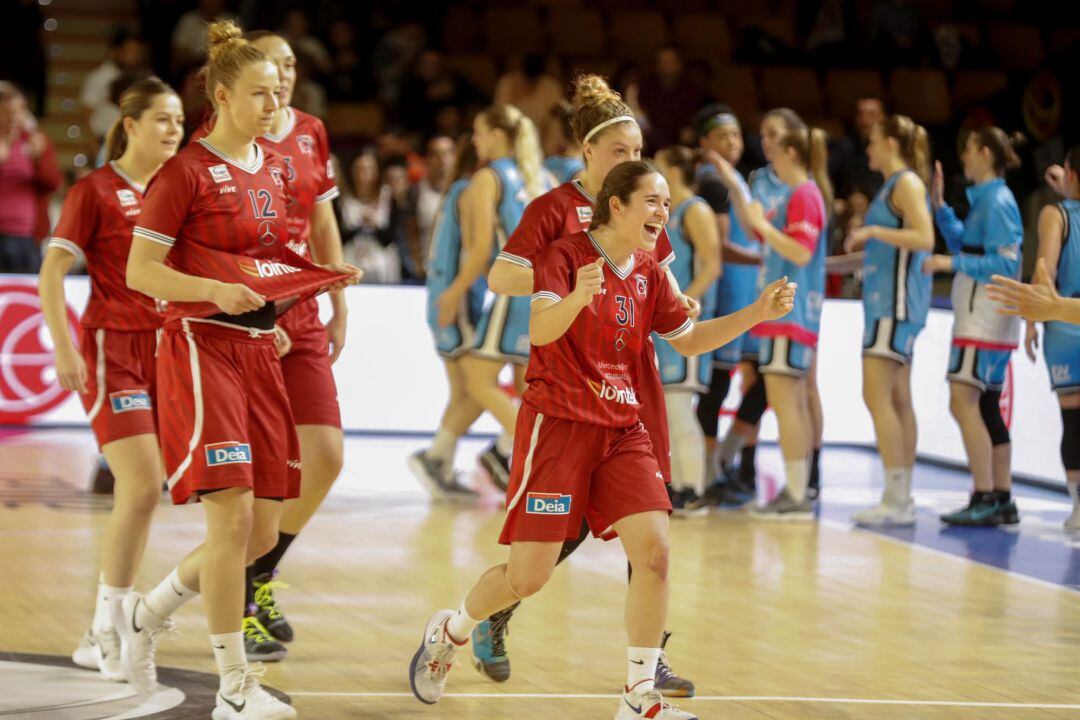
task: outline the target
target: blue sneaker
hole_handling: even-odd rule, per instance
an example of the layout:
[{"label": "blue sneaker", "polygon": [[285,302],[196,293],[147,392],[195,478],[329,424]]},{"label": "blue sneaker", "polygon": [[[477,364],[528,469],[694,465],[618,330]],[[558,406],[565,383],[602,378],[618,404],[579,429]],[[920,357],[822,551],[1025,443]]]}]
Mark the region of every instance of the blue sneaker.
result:
[{"label": "blue sneaker", "polygon": [[[949,525],[971,527],[997,527],[1006,521],[1002,514],[1006,504],[999,502],[993,492],[974,492],[969,501],[968,505],[954,512],[941,515],[940,520]],[[1012,506],[1008,524],[1014,524],[1018,522],[1015,505]]]},{"label": "blue sneaker", "polygon": [[516,604],[483,621],[474,629],[471,636],[473,665],[481,674],[496,682],[504,682],[510,678],[510,663],[505,648],[505,636],[507,632],[509,619],[517,605]]}]

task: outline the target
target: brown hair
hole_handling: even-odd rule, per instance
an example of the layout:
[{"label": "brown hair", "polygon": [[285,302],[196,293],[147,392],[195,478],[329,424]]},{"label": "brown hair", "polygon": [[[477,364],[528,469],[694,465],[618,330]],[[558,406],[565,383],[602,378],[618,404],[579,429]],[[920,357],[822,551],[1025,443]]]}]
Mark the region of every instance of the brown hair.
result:
[{"label": "brown hair", "polygon": [[616,197],[624,203],[628,203],[631,196],[638,186],[640,178],[650,174],[660,172],[651,161],[644,160],[622,162],[609,172],[605,179],[597,199],[589,230],[596,230],[602,225],[609,223],[611,219],[610,200]]},{"label": "brown hair", "polygon": [[701,158],[701,153],[684,146],[677,145],[664,148],[656,153],[657,159],[662,159],[664,163],[678,170],[685,185],[693,185],[695,173]]},{"label": "brown hair", "polygon": [[999,176],[1004,175],[1007,170],[1014,170],[1020,166],[1021,162],[1016,150],[1026,144],[1026,137],[1019,132],[1008,135],[1000,128],[992,126],[986,126],[971,130],[971,134],[976,140],[980,148],[988,148],[993,158],[993,168]]},{"label": "brown hair", "polygon": [[1064,162],[1066,167],[1073,170],[1074,173],[1080,174],[1080,145],[1074,145],[1066,154]]},{"label": "brown hair", "polygon": [[214,93],[217,84],[231,89],[243,67],[251,63],[269,61],[268,56],[244,37],[240,28],[230,20],[222,20],[210,24],[208,30],[208,60],[203,69],[206,91],[210,103],[215,107]]},{"label": "brown hair", "polygon": [[802,119],[794,110],[785,107],[781,107],[766,112],[762,119],[767,119],[775,117],[780,119],[784,123],[786,132],[789,134],[798,131],[804,131],[809,128]]},{"label": "brown hair", "polygon": [[120,96],[119,105],[121,116],[108,131],[105,141],[105,156],[108,161],[118,160],[127,149],[128,138],[124,123],[124,119],[129,117],[138,120],[146,110],[150,108],[157,96],[164,94],[176,95],[176,91],[158,77],[152,76],[133,82]]},{"label": "brown hair", "polygon": [[915,123],[910,117],[899,114],[894,114],[887,117],[878,124],[884,137],[894,139],[898,144],[901,156],[904,162],[918,174],[925,184],[929,185],[931,174],[931,165],[928,134],[924,127]]},{"label": "brown hair", "polygon": [[513,105],[503,104],[490,106],[479,113],[489,127],[503,132],[510,142],[511,150],[520,173],[529,199],[534,199],[544,192],[542,165],[542,152],[537,130],[532,121]]},{"label": "brown hair", "polygon": [[809,128],[788,132],[780,141],[780,149],[793,149],[803,167],[809,171],[822,194],[825,201],[826,213],[830,212],[833,200],[833,189],[828,174],[827,136],[824,130],[817,128]]},{"label": "brown hair", "polygon": [[[594,74],[583,74],[576,77],[571,84],[571,104],[573,115],[570,121],[574,137],[579,144],[584,144],[584,139],[592,129],[604,122],[620,116],[634,117],[633,111],[623,100],[620,94],[611,89],[607,82],[601,76]],[[589,139],[594,140],[605,132],[606,128]]]},{"label": "brown hair", "polygon": [[567,100],[561,100],[550,107],[549,116],[556,122],[564,141],[572,144],[577,142],[572,122],[574,116],[573,107]]},{"label": "brown hair", "polygon": [[450,175],[450,184],[468,176],[474,173],[479,162],[477,152],[470,135],[466,133],[459,138],[456,144],[455,160]]}]

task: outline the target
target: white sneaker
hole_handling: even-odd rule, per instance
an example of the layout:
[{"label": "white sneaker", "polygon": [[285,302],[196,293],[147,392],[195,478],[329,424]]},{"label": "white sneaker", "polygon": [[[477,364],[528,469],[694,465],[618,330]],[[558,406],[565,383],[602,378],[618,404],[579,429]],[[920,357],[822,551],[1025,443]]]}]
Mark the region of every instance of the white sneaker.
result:
[{"label": "white sneaker", "polygon": [[413,693],[418,699],[427,704],[434,704],[441,698],[446,682],[446,675],[452,667],[458,647],[450,640],[445,630],[446,623],[455,614],[455,610],[445,609],[435,613],[427,623],[421,643],[410,664],[410,683]]},{"label": "white sneaker", "polygon": [[1075,533],[1080,533],[1080,507],[1075,507],[1070,515],[1064,522],[1063,527],[1065,532],[1070,534]]},{"label": "white sneaker", "polygon": [[679,709],[667,703],[660,692],[654,688],[644,692],[638,692],[624,687],[623,693],[619,708],[615,716],[615,720],[632,720],[640,718],[650,718],[654,720],[698,720],[696,715]]},{"label": "white sneaker", "polygon": [[142,593],[132,592],[113,599],[110,608],[114,627],[119,636],[121,665],[126,679],[140,695],[147,697],[153,695],[157,688],[157,676],[155,658],[157,640],[161,633],[174,631],[174,623],[168,619],[163,619],[161,624],[140,626],[137,621],[137,610],[144,601]]},{"label": "white sneaker", "polygon": [[904,506],[898,506],[884,502],[876,506],[856,512],[851,517],[852,521],[858,526],[874,528],[901,527],[913,526],[916,522],[915,504],[909,500]]},{"label": "white sneaker", "polygon": [[298,717],[296,710],[290,705],[276,698],[261,687],[258,679],[265,673],[265,667],[261,663],[227,674],[222,680],[222,685],[216,696],[216,704],[212,714],[212,720],[291,720]]},{"label": "white sneaker", "polygon": [[126,680],[121,665],[119,636],[112,630],[97,635],[89,629],[83,636],[79,645],[72,655],[72,661],[77,665],[84,668],[99,671],[104,678],[113,682],[122,682]]}]

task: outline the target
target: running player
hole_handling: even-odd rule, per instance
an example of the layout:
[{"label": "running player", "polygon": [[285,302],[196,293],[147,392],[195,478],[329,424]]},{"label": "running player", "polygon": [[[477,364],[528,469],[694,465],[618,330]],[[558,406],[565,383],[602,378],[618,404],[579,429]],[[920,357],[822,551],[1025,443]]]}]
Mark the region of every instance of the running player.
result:
[{"label": "running player", "polygon": [[483,408],[467,394],[460,358],[473,345],[476,325],[481,315],[486,289],[486,278],[476,279],[450,318],[450,307],[441,312],[438,299],[458,276],[465,257],[462,228],[469,219],[463,216],[463,196],[478,162],[476,149],[468,136],[460,139],[450,185],[444,197],[433,228],[427,272],[427,321],[433,335],[437,352],[443,360],[449,385],[449,398],[431,447],[417,452],[409,457],[408,464],[413,473],[435,499],[466,500],[475,498],[476,492],[460,484],[454,471],[454,460],[458,441],[483,412]]},{"label": "running player", "polygon": [[[130,592],[145,545],[152,513],[159,499],[164,476],[157,436],[155,361],[156,333],[162,322],[151,298],[128,289],[124,276],[132,230],[139,217],[145,186],[164,161],[175,155],[184,132],[183,110],[178,94],[158,78],[151,77],[136,82],[120,96],[120,117],[107,136],[105,154],[109,162],[75,184],[68,192],[40,272],[39,289],[46,322],[54,344],[56,369],[60,385],[79,394],[100,448],[115,474],[114,503],[102,540],[99,583],[93,621],[72,658],[77,665],[98,670],[109,680],[123,681],[119,640],[108,609],[112,599]],[[68,329],[63,279],[77,259],[84,259],[91,278],[91,293],[81,320],[81,341],[77,347]]]},{"label": "running player", "polygon": [[974,184],[966,189],[971,209],[963,222],[944,201],[944,180],[940,163],[935,166],[931,195],[937,225],[952,255],[934,254],[923,262],[927,273],[954,272],[952,301],[955,317],[949,365],[950,409],[960,428],[975,487],[968,505],[940,518],[949,525],[984,526],[1013,525],[1020,522],[1017,507],[1011,496],[1011,445],[1009,431],[1000,412],[1000,396],[1012,350],[1018,346],[1019,319],[998,313],[999,304],[986,295],[986,285],[994,273],[1015,278],[1020,274],[1023,225],[1017,204],[1004,179],[1005,172],[1021,164],[1008,136],[998,127],[981,127],[968,133],[961,156],[965,177]]},{"label": "running player", "polygon": [[[693,192],[691,185],[695,176],[696,156],[689,148],[677,146],[661,150],[656,156],[656,163],[670,189],[673,204],[666,228],[676,257],[669,266],[680,287],[685,288],[685,294],[699,300],[701,320],[716,318],[716,281],[721,273],[721,249],[716,219],[709,205]],[[667,341],[657,337],[655,341],[660,373],[663,384],[670,436],[672,475],[672,504],[676,515],[708,510],[702,497],[706,480],[705,457],[705,437],[694,411],[695,394],[704,392],[710,381],[712,356],[684,357]]]},{"label": "running player", "polygon": [[[1063,432],[1060,449],[1073,510],[1063,525],[1067,533],[1080,533],[1080,418],[1080,325],[1051,320],[1043,325],[1043,349],[1053,390],[1057,393],[1062,416]],[[1054,286],[1059,293],[1067,297],[1080,297],[1080,172],[1080,146],[1074,146],[1066,155],[1061,188],[1064,200],[1041,210],[1038,222],[1039,242],[1038,255],[1046,282]],[[1034,362],[1038,339],[1036,322],[1028,321],[1025,337],[1025,348],[1030,359]]]},{"label": "running player", "polygon": [[905,526],[915,524],[915,509],[911,494],[913,469],[916,457],[917,426],[911,396],[911,362],[915,339],[926,323],[931,297],[931,277],[922,272],[922,264],[933,250],[934,236],[926,183],[931,175],[927,131],[904,115],[891,115],[872,128],[867,149],[869,168],[882,174],[886,180],[870,205],[863,226],[853,232],[844,246],[848,254],[863,251],[863,396],[873,419],[879,454],[884,466],[884,487],[880,505],[853,514],[855,524],[872,527]]},{"label": "running player", "polygon": [[418,699],[429,704],[439,701],[458,648],[466,643],[481,619],[539,591],[550,577],[565,540],[575,538],[583,519],[597,537],[619,536],[634,569],[627,598],[628,676],[616,718],[694,718],[666,704],[654,681],[668,599],[668,514],[671,508],[647,431],[639,420],[641,380],[649,360],[642,355],[650,331],[657,332],[687,357],[707,353],[759,322],[780,317],[791,309],[795,288],[782,279],[766,287],[758,301],[734,315],[694,324],[652,254],[668,216],[671,198],[663,178],[649,162],[635,161],[618,165],[605,179],[589,229],[551,243],[538,257],[530,325],[533,347],[515,446],[507,515],[500,542],[511,546],[508,561],[485,572],[456,610],[440,610],[430,619],[410,668],[411,688]]},{"label": "running player", "polygon": [[[573,132],[582,146],[586,167],[580,178],[560,186],[531,203],[527,209],[518,228],[498,256],[488,276],[492,291],[519,296],[530,295],[533,287],[533,263],[547,245],[562,237],[587,230],[593,214],[593,201],[610,170],[622,162],[641,159],[642,134],[630,107],[598,75],[580,75],[572,85]],[[655,353],[651,337],[643,349],[642,420],[651,437],[652,446],[662,473],[670,480],[669,438],[662,383],[655,365]],[[473,636],[473,660],[477,668],[496,681],[505,681],[510,675],[509,660],[505,653],[504,636],[514,605],[479,626]],[[693,694],[693,683],[675,674],[662,655],[658,671],[658,685],[670,696],[689,696]],[[662,231],[653,254],[663,268],[674,259],[666,231]],[[588,528],[582,525],[578,538],[565,543],[559,562],[569,556],[588,536]],[[680,294],[680,298],[692,316],[697,313],[697,302]],[[669,282],[676,283],[668,271]]]},{"label": "running player", "polygon": [[[707,502],[712,505],[733,508],[742,507],[756,498],[755,479],[755,459],[757,430],[760,413],[755,409],[758,402],[764,407],[764,385],[759,383],[757,368],[758,339],[746,333],[713,353],[713,368],[707,392],[700,395],[697,409],[698,419],[705,436],[708,479],[712,480],[705,493]],[[716,312],[721,315],[731,313],[753,302],[756,292],[758,269],[761,260],[760,245],[731,211],[729,192],[712,163],[701,163],[696,174],[697,193],[708,202],[716,216],[721,235],[723,268],[716,290]],[[734,168],[742,158],[744,146],[741,124],[728,105],[707,106],[698,115],[695,125],[701,149],[707,153],[717,153]],[[737,475],[731,471],[734,452],[722,466],[718,432],[721,407],[730,389],[733,372],[738,369],[742,379],[743,399],[733,421],[739,427],[727,433],[728,448],[747,437],[749,442],[737,450],[742,455]],[[737,170],[735,179],[744,198],[750,198],[750,189]]]},{"label": "running player", "polygon": [[[515,107],[508,105],[494,105],[479,113],[475,119],[472,139],[480,162],[487,164],[474,174],[464,195],[468,225],[463,227],[463,240],[466,251],[457,276],[435,301],[444,322],[453,322],[475,283],[484,277],[494,258],[517,227],[527,204],[547,190],[541,163],[541,152],[536,130],[531,120]],[[495,442],[478,458],[495,485],[505,491],[509,474],[509,457],[512,449],[517,410],[515,402],[498,385],[498,375],[507,363],[511,363],[519,393],[524,391],[524,371],[529,352],[527,300],[499,294],[485,304],[478,322],[472,347],[459,363],[470,398],[493,415],[503,428]]]},{"label": "running player", "polygon": [[565,183],[579,177],[585,166],[582,156],[582,148],[575,138],[572,125],[573,108],[568,101],[562,100],[551,107],[550,114],[552,122],[548,123],[548,138],[544,148],[550,153],[544,161],[544,168],[549,171],[559,184]]},{"label": "running player", "polygon": [[[295,633],[276,602],[274,590],[283,584],[274,580],[281,559],[325,498],[342,467],[344,447],[336,385],[331,366],[341,354],[346,336],[347,308],[343,293],[330,293],[331,317],[324,327],[319,317],[318,302],[313,298],[283,316],[277,327],[289,337],[290,349],[281,358],[283,375],[303,459],[301,497],[286,502],[275,547],[247,568],[245,606],[248,610],[244,637],[250,660],[282,659],[287,651],[280,643],[292,641]],[[340,194],[330,164],[328,136],[323,121],[290,106],[296,79],[296,57],[286,40],[273,32],[258,30],[244,36],[276,64],[280,77],[279,104],[270,131],[256,139],[259,144],[281,155],[287,169],[291,201],[288,208],[289,249],[320,264],[342,262],[341,238],[331,202]],[[191,136],[190,143],[206,136],[214,126],[213,116]]]},{"label": "running player", "polygon": [[289,168],[282,158],[254,141],[270,130],[278,104],[279,75],[270,57],[242,37],[238,26],[227,20],[210,25],[206,87],[218,112],[213,130],[165,164],[150,184],[133,241],[127,269],[127,285],[167,302],[165,324],[158,350],[158,375],[161,403],[170,413],[161,436],[168,485],[175,503],[200,500],[207,515],[207,541],[193,551],[149,594],[130,593],[114,600],[110,609],[121,640],[121,657],[126,677],[141,694],[151,694],[156,686],[155,647],[159,635],[171,626],[170,616],[187,600],[202,591],[220,681],[214,720],[295,718],[294,709],[260,689],[258,667],[248,666],[242,629],[243,567],[275,546],[284,501],[300,494],[300,451],[274,340],[274,317],[323,289],[338,289],[357,278],[357,269],[343,264],[318,267],[288,249]]},{"label": "running player", "polygon": [[[825,133],[819,129],[791,130],[778,140],[771,164],[775,177],[789,188],[790,196],[767,213],[760,201],[748,203],[740,193],[731,195],[738,213],[764,242],[763,284],[781,277],[792,277],[802,288],[793,313],[784,322],[766,323],[753,332],[761,338],[760,371],[765,378],[767,396],[777,416],[781,449],[784,459],[786,484],[783,490],[767,504],[755,509],[756,516],[766,519],[812,519],[813,501],[808,491],[814,422],[810,406],[809,376],[815,361],[824,291],[824,263],[828,216],[827,208],[831,206],[832,191],[827,172],[827,153]],[[728,188],[736,187],[735,170],[719,157],[715,159]]]}]

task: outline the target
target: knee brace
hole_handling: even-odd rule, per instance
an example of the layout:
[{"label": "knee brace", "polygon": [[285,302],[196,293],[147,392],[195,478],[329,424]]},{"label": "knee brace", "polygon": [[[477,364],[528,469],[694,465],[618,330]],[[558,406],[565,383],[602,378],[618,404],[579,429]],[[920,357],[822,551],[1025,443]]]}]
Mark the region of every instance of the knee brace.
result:
[{"label": "knee brace", "polygon": [[1000,402],[1001,390],[985,391],[981,394],[979,404],[982,417],[991,439],[993,447],[1010,443],[1010,433],[1001,415]]},{"label": "knee brace", "polygon": [[588,538],[590,530],[587,521],[583,519],[581,527],[579,531],[579,536],[575,539],[564,541],[563,545],[560,551],[556,564],[560,564],[568,557]]},{"label": "knee brace", "polygon": [[698,422],[707,438],[716,438],[718,432],[719,414],[724,400],[729,392],[731,381],[731,375],[729,371],[723,368],[717,367],[713,371],[709,388],[706,393],[699,394],[698,398],[697,413]]},{"label": "knee brace", "polygon": [[1080,470],[1080,408],[1072,408],[1068,409],[1062,408],[1061,413],[1063,424],[1063,431],[1060,448],[1064,467],[1068,472]]},{"label": "knee brace", "polygon": [[751,425],[757,425],[767,408],[767,399],[764,378],[759,377],[758,381],[750,388],[744,396],[736,415],[738,419]]}]

